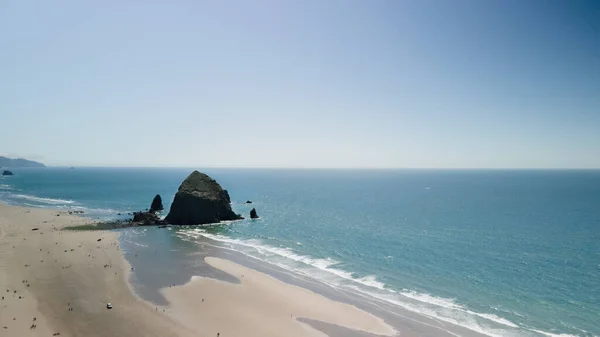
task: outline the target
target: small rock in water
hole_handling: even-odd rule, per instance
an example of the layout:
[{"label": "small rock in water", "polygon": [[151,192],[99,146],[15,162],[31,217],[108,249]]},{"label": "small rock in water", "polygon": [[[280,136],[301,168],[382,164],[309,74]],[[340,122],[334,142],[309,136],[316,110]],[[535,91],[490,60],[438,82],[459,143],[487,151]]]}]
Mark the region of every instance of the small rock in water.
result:
[{"label": "small rock in water", "polygon": [[160,195],[158,193],[154,198],[151,204],[150,211],[150,212],[154,212],[163,210],[164,208],[162,203],[162,199]]}]

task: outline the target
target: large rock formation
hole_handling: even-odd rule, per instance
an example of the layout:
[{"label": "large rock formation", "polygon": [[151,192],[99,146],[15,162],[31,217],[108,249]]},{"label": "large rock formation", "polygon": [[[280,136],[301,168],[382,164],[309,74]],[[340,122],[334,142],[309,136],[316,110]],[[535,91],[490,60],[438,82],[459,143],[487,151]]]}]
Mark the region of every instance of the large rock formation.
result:
[{"label": "large rock formation", "polygon": [[250,218],[252,219],[256,219],[260,217],[258,216],[256,211],[255,208],[252,208],[250,212]]},{"label": "large rock formation", "polygon": [[227,190],[223,190],[222,195],[223,193],[223,196],[227,202],[227,203],[231,203],[230,197]]},{"label": "large rock formation", "polygon": [[164,209],[161,196],[158,193],[154,198],[151,204],[150,210],[148,211],[153,212],[160,211]]},{"label": "large rock formation", "polygon": [[225,220],[236,220],[242,218],[233,212],[231,208],[229,194],[218,183],[207,175],[194,170],[181,184],[171,206],[169,213],[165,219],[166,222],[175,225],[192,225],[212,223],[216,223]]},{"label": "large rock formation", "polygon": [[2,174],[4,176],[12,175],[14,174],[10,171],[6,170],[4,170]]}]

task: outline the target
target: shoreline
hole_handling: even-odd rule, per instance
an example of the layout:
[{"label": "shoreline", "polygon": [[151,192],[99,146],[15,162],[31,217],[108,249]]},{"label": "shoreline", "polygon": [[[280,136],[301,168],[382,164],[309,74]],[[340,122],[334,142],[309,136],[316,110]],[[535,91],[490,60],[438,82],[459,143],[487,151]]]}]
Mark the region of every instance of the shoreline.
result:
[{"label": "shoreline", "polygon": [[[495,209],[470,208],[486,198],[462,197],[456,202],[464,202],[470,212],[456,213],[443,202],[434,207],[441,213],[430,214],[431,224],[415,222],[420,217],[418,207],[392,208],[390,213],[378,212],[379,207],[388,208],[389,203],[367,203],[371,198],[348,198],[334,188],[342,185],[350,191],[366,190],[374,197],[381,196],[370,175],[354,173],[348,176],[277,172],[230,172],[215,170],[214,174],[242,198],[233,202],[233,207],[245,214],[252,207],[258,207],[264,219],[196,228],[175,227],[159,230],[151,226],[118,230],[121,250],[139,251],[137,243],[156,248],[163,260],[139,264],[142,254],[137,257],[125,252],[125,258],[135,269],[128,283],[139,297],[156,304],[167,305],[167,300],[159,294],[159,288],[187,284],[194,274],[222,280],[226,274],[214,268],[197,270],[194,265],[184,266],[179,263],[184,255],[193,256],[212,246],[211,254],[203,254],[201,261],[206,256],[222,257],[277,278],[286,283],[302,286],[333,300],[352,304],[386,319],[392,325],[400,321],[402,335],[408,330],[427,336],[423,323],[440,329],[431,335],[444,335],[458,327],[469,330],[458,335],[519,336],[537,336],[557,334],[584,335],[597,330],[592,309],[598,306],[575,287],[577,282],[593,286],[595,266],[589,253],[578,260],[577,250],[593,248],[593,236],[583,234],[594,229],[591,222],[571,223],[564,211],[582,211],[581,215],[595,215],[597,210],[557,196],[556,201],[564,201],[558,209],[536,201],[535,211],[552,217],[556,232],[541,234],[539,242],[526,235],[534,228],[537,217],[512,198],[501,197],[514,212],[506,215],[514,226],[496,217],[482,216]],[[142,172],[135,170],[30,171],[0,181],[0,202],[26,207],[40,207],[57,211],[85,211],[85,216],[107,222],[129,212],[144,209],[155,192],[166,196],[167,205],[174,186],[185,172],[181,170]],[[384,190],[387,200],[403,202],[413,197],[388,198],[396,192],[437,198],[441,201],[456,189],[442,190],[422,180],[446,179],[443,175],[426,173],[417,177],[411,174],[378,175],[377,181],[396,187]],[[552,278],[545,278],[539,287],[533,287],[518,277],[531,278],[540,270],[551,267],[563,257],[570,261],[580,261],[582,269],[573,270],[572,278],[558,269],[547,269]],[[561,191],[546,176],[518,174],[510,185],[512,191],[522,191],[530,183],[542,183],[553,191]],[[313,187],[325,176],[338,179],[325,179],[332,194],[319,194],[323,202],[315,202],[306,187]],[[494,174],[484,178],[474,175],[461,176],[481,187],[494,187],[501,175]],[[484,248],[499,229],[511,234],[496,251]],[[566,174],[564,182],[587,182],[598,175]],[[142,271],[153,267],[166,274],[155,277],[167,282],[157,284]],[[553,233],[586,245],[578,248],[558,239]],[[378,230],[370,231],[363,220],[362,216],[369,217]],[[570,290],[569,294],[555,292],[552,286],[561,285]],[[461,180],[447,179],[448,186],[460,187]],[[480,226],[463,220],[472,216],[482,221]],[[398,308],[407,309],[400,316],[387,313]],[[358,179],[369,183],[357,187],[351,183]],[[525,251],[522,263],[512,258]],[[441,216],[445,211],[458,217],[452,219]],[[537,301],[543,298],[553,299],[543,306]],[[420,200],[415,206],[434,206]],[[297,177],[282,185],[281,178]],[[578,231],[570,231],[568,224],[577,225]],[[467,241],[456,233],[469,233]],[[241,204],[249,198],[256,205]],[[406,321],[405,316],[413,317],[415,324]],[[372,310],[373,306],[385,307],[385,310]],[[322,323],[317,329],[329,331]],[[167,273],[172,267],[179,273]],[[368,209],[359,207],[366,201]],[[525,297],[529,301],[514,301]],[[581,201],[590,200],[582,195]]]},{"label": "shoreline", "polygon": [[[293,275],[281,268],[225,248],[208,238],[200,244],[190,242],[182,250],[196,267],[203,265],[201,269],[170,265],[183,256],[172,253],[170,246],[180,239],[173,236],[170,229],[160,229],[155,226],[144,226],[115,230],[89,230],[89,225],[98,222],[88,218],[51,209],[0,204],[0,294],[5,288],[27,294],[18,303],[0,301],[0,331],[21,335],[46,336],[57,332],[62,336],[92,335],[97,336],[214,336],[219,332],[223,337],[242,334],[249,337],[280,336],[283,330],[287,336],[373,337],[380,336],[458,336],[471,337],[492,335],[428,316],[358,293],[349,292],[301,275]],[[159,233],[166,241],[143,252],[140,247],[133,248],[125,239],[131,235],[134,246],[139,231]],[[143,285],[159,295],[157,300],[140,291],[140,284],[133,281],[141,276]],[[201,305],[207,290],[220,296],[211,300],[212,305]],[[330,310],[318,310],[304,306],[303,302],[319,303],[313,307]],[[70,226],[83,226],[84,230],[65,230]],[[108,302],[113,304],[113,310],[105,309]],[[329,312],[344,312],[338,316],[331,316]],[[26,325],[22,320],[38,318]],[[146,263],[141,261],[150,250]],[[6,253],[13,243],[15,248]],[[175,283],[164,283],[165,279]],[[265,331],[264,326],[273,328]]]},{"label": "shoreline", "polygon": [[[210,331],[209,336],[219,333],[224,336],[278,336],[284,330],[286,336],[324,336],[323,332],[317,330],[304,321],[317,321],[377,336],[395,336],[398,332],[387,324],[382,319],[349,304],[333,301],[307,289],[285,283],[273,277],[222,258],[208,257],[204,259],[207,264],[237,278],[240,283],[233,283],[196,275],[187,283],[181,286],[164,288],[160,290],[170,303],[166,311],[172,317],[176,317],[188,327],[199,324],[205,326],[212,325],[220,330]],[[235,325],[227,324],[229,320],[235,321]]]},{"label": "shoreline", "polygon": [[[181,286],[163,289],[170,304],[162,309],[138,296],[130,280],[132,268],[120,247],[119,240],[121,233],[107,230],[64,230],[67,226],[90,225],[94,220],[50,209],[5,205],[0,203],[0,290],[4,299],[0,301],[0,331],[7,336],[50,336],[58,333],[63,336],[213,336],[217,330],[224,337],[242,333],[246,336],[278,336],[284,333],[288,336],[326,336],[313,322],[344,327],[357,332],[373,331],[386,336],[393,336],[397,332],[380,318],[351,305],[334,301],[306,289],[285,283],[270,276],[223,259],[211,258],[207,260],[214,268],[233,275],[243,273],[245,277],[238,276],[241,281],[237,284],[209,278],[196,279]],[[202,284],[203,291],[209,283],[215,297],[215,303],[199,309],[196,302],[199,298],[198,284]],[[287,320],[279,317],[287,305],[296,306],[297,316],[285,309]],[[200,321],[188,318],[213,312],[212,319]],[[251,305],[244,299],[260,294]],[[244,310],[235,309],[242,303],[247,303]],[[313,309],[305,303],[319,303]],[[112,303],[113,309],[107,309],[106,303]]]},{"label": "shoreline", "polygon": [[[280,267],[227,248],[208,238],[195,241],[182,240],[168,229],[138,228],[124,233],[121,240],[126,257],[135,268],[134,278],[141,278],[137,281],[133,279],[134,286],[140,297],[163,308],[168,308],[170,289],[191,288],[193,283],[205,278],[221,281],[227,284],[238,284],[240,279],[211,266],[206,260],[218,257],[286,284],[308,290],[335,302],[347,304],[382,319],[403,336],[454,336],[473,337],[486,335],[463,326],[424,315],[373,297],[366,294],[350,292],[312,278],[306,275],[296,274]],[[358,337],[372,337],[378,335],[350,329],[322,321],[300,318],[298,319],[331,336]],[[153,244],[169,246],[168,253],[157,255]],[[138,268],[152,263],[154,269]],[[160,258],[166,254],[171,255],[166,259]]]}]

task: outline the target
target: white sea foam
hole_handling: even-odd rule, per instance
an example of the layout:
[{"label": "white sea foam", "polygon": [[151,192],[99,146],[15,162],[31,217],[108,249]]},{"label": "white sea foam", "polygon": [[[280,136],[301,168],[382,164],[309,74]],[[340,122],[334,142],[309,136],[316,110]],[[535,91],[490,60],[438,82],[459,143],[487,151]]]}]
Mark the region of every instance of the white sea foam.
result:
[{"label": "white sea foam", "polygon": [[478,316],[497,323],[503,325],[514,328],[519,328],[518,325],[506,319],[493,314],[475,312],[467,309],[463,306],[458,304],[452,299],[444,298],[433,296],[429,294],[424,293],[420,293],[412,291],[404,291],[399,293],[402,295],[422,302],[432,304],[441,307],[445,308],[458,310],[466,312],[466,313]]},{"label": "white sea foam", "polygon": [[380,289],[385,289],[385,284],[381,282],[377,281],[376,276],[374,275],[369,275],[355,280],[358,282],[365,285]]},{"label": "white sea foam", "polygon": [[[473,331],[492,337],[520,336],[513,331],[509,331],[500,327],[493,328],[478,321],[476,317],[463,310],[457,310],[448,308],[440,307],[432,303],[428,303],[424,302],[407,300],[403,299],[401,295],[390,292],[386,293],[381,292],[377,293],[366,291],[358,287],[349,287],[365,295],[387,303],[389,303],[424,316],[432,318],[466,328]],[[431,302],[440,302],[437,298]],[[422,298],[428,298],[427,296]]]},{"label": "white sea foam", "polygon": [[109,208],[94,208],[77,205],[76,201],[68,199],[50,198],[46,198],[23,194],[7,194],[7,201],[11,201],[15,202],[19,205],[35,207],[44,207],[70,211],[83,211],[85,214],[90,215],[105,216],[110,219],[113,216],[119,213],[125,214],[128,212]]},{"label": "white sea foam", "polygon": [[437,297],[429,294],[406,290],[397,291],[387,288],[385,284],[377,280],[375,275],[356,277],[354,273],[334,267],[341,262],[328,258],[316,258],[299,254],[286,247],[275,247],[267,245],[258,240],[248,240],[234,239],[223,235],[208,233],[202,229],[197,228],[190,230],[178,230],[177,234],[190,239],[196,239],[202,236],[219,242],[228,248],[295,273],[308,277],[315,278],[331,286],[355,292],[372,299],[398,306],[410,311],[445,322],[457,325],[488,336],[518,336],[529,335],[534,332],[552,337],[572,337],[566,334],[558,335],[532,329],[529,334],[517,324],[505,318],[489,313],[480,313],[469,310],[452,299]]},{"label": "white sea foam", "polygon": [[[218,241],[252,248],[267,258],[277,256],[299,262],[325,272],[353,282],[359,283],[366,286],[384,290],[385,284],[376,280],[376,276],[370,275],[359,278],[354,277],[352,272],[332,267],[340,262],[330,258],[315,258],[308,256],[298,254],[289,248],[285,247],[283,248],[266,245],[257,240],[242,240],[234,239],[221,235],[207,233],[201,229],[195,229],[196,233],[202,236]],[[279,267],[285,267],[290,268],[284,264],[278,263]],[[262,260],[265,258],[258,256],[252,256]],[[294,271],[299,271],[298,268],[293,268]]]},{"label": "white sea foam", "polygon": [[577,337],[576,335],[566,334],[556,334],[542,331],[533,329],[531,329],[531,330],[540,334],[542,334],[551,337]]},{"label": "white sea foam", "polygon": [[[317,259],[307,256],[297,254],[289,248],[272,247],[272,246],[262,244],[259,240],[243,240],[233,239],[223,235],[207,233],[201,229],[190,230],[195,233],[191,235],[185,232],[179,231],[179,233],[197,238],[203,236],[218,241],[230,244],[251,248],[268,257],[277,256],[306,264],[322,270],[327,269],[331,266],[337,264],[339,262],[329,258],[325,259]],[[345,275],[346,271],[337,271]]]},{"label": "white sea foam", "polygon": [[455,303],[453,299],[450,299],[433,296],[425,293],[420,293],[407,290],[403,290],[405,291],[400,292],[401,295],[421,302],[427,303],[446,308],[451,309],[462,309],[462,306]]},{"label": "white sea foam", "polygon": [[38,197],[29,195],[19,194],[13,194],[11,197],[19,199],[23,199],[39,203],[47,204],[52,205],[72,204],[76,201],[70,200],[60,199],[48,198]]},{"label": "white sea foam", "polygon": [[498,316],[494,315],[495,314],[478,313],[471,311],[467,311],[467,312],[484,318],[495,322],[500,324],[515,328],[519,328],[519,326],[512,322],[508,320]]},{"label": "white sea foam", "polygon": [[518,325],[506,319],[500,317],[493,314],[482,313],[478,313],[467,309],[463,306],[458,304],[452,299],[444,298],[433,296],[429,294],[424,293],[420,293],[412,291],[403,291],[398,294],[416,300],[420,302],[434,305],[442,308],[451,309],[464,312],[471,315],[475,315],[497,323],[503,325],[513,328],[519,328]]},{"label": "white sea foam", "polygon": [[[454,299],[444,298],[435,296],[425,293],[420,293],[413,291],[405,290],[397,293],[399,295],[435,307],[451,310],[456,313],[464,313],[469,315],[474,315],[496,323],[502,325],[513,328],[519,328],[518,325],[506,319],[493,314],[475,312],[467,309],[463,306],[456,303]],[[437,312],[432,316],[439,319],[443,319],[439,312]]]}]

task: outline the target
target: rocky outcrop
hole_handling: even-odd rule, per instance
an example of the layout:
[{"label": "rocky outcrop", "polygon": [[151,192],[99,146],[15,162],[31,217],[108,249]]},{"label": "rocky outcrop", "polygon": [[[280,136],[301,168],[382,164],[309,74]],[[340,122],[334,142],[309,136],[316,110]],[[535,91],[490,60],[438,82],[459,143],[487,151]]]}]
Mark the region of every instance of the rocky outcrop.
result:
[{"label": "rocky outcrop", "polygon": [[252,208],[251,212],[250,210],[250,218],[252,219],[256,219],[260,217],[258,216],[256,211],[255,208]]},{"label": "rocky outcrop", "polygon": [[228,202],[226,203],[231,203],[231,200],[229,194],[227,190],[223,190],[222,193],[222,197]]},{"label": "rocky outcrop", "polygon": [[10,176],[8,175],[12,176],[14,174],[10,171],[6,170],[4,170],[2,174],[4,176]]},{"label": "rocky outcrop", "polygon": [[151,204],[150,211],[151,212],[161,211],[165,208],[163,208],[162,199],[160,195],[158,193],[154,198]]},{"label": "rocky outcrop", "polygon": [[13,159],[1,156],[0,157],[0,167],[12,168],[17,167],[45,167],[45,165],[41,163],[34,161],[24,159],[20,158]]},{"label": "rocky outcrop", "polygon": [[171,206],[169,213],[165,219],[167,223],[175,225],[192,225],[214,223],[226,220],[236,220],[242,217],[233,212],[231,208],[229,194],[214,180],[207,175],[194,170],[181,184]]},{"label": "rocky outcrop", "polygon": [[252,204],[252,201],[248,200],[244,203],[247,204]]},{"label": "rocky outcrop", "polygon": [[161,220],[158,215],[157,215],[153,212],[134,212],[133,220],[131,221],[132,225],[148,226],[151,225],[164,225],[165,221]]}]

